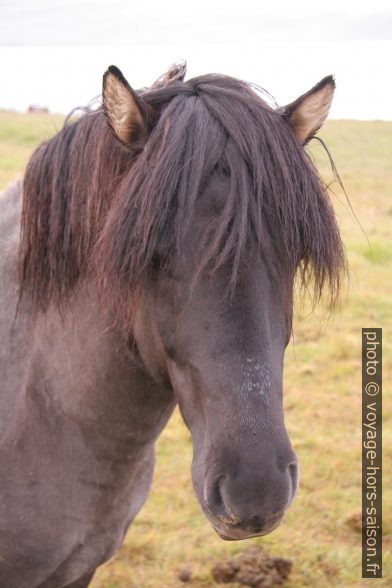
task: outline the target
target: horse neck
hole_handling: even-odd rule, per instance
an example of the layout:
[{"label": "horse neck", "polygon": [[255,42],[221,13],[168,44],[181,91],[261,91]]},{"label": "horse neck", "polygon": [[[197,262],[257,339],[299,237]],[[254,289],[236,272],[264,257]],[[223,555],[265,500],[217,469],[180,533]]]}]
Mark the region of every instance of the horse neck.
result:
[{"label": "horse neck", "polygon": [[49,309],[46,315],[36,320],[33,348],[31,352],[30,371],[29,376],[36,382],[44,379],[45,386],[36,386],[37,393],[47,395],[53,410],[76,422],[97,444],[102,443],[107,448],[111,443],[114,452],[120,451],[129,455],[154,442],[169,418],[175,404],[171,391],[156,383],[144,366],[137,352],[118,329],[101,313],[94,289],[82,283],[62,317],[56,309]]}]

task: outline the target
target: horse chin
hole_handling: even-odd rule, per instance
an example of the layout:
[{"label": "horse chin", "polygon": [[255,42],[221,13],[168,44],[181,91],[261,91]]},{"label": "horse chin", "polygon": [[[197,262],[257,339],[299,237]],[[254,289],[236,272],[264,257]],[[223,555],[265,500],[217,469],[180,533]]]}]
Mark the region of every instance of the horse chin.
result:
[{"label": "horse chin", "polygon": [[281,517],[262,529],[241,528],[238,524],[234,525],[224,522],[210,521],[211,524],[214,530],[220,538],[226,541],[237,541],[267,535],[280,526],[283,516]]},{"label": "horse chin", "polygon": [[251,538],[265,535],[269,533],[269,531],[254,533],[247,532],[246,530],[240,531],[237,529],[230,531],[230,535],[226,534],[227,530],[223,532],[217,528],[213,527],[216,533],[219,537],[225,541],[239,541]]},{"label": "horse chin", "polygon": [[220,528],[213,525],[214,530],[220,538],[226,541],[238,541],[261,536],[267,535],[277,528],[280,524],[280,520],[279,522],[266,529],[257,532],[247,529],[231,528],[228,526],[220,527]]}]

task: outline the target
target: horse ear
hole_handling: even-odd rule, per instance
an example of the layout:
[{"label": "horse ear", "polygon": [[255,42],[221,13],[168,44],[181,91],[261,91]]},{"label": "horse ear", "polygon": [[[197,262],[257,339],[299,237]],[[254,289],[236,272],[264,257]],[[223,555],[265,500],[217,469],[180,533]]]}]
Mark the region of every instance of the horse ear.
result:
[{"label": "horse ear", "polygon": [[183,82],[186,74],[186,60],[181,62],[175,63],[170,67],[168,71],[157,79],[152,85],[150,89],[157,89],[165,87],[173,83],[178,82]]},{"label": "horse ear", "polygon": [[325,122],[330,108],[335,88],[335,82],[333,76],[327,76],[306,93],[290,104],[281,109],[281,113],[291,126],[299,141],[304,145],[312,138]]},{"label": "horse ear", "polygon": [[148,120],[150,118],[147,109],[142,100],[138,95],[131,87],[119,69],[115,66],[111,65],[105,73],[103,77],[103,89],[102,93],[103,103],[103,110],[108,122],[118,139],[125,145],[131,148],[136,149],[142,148],[147,138],[149,129]]}]

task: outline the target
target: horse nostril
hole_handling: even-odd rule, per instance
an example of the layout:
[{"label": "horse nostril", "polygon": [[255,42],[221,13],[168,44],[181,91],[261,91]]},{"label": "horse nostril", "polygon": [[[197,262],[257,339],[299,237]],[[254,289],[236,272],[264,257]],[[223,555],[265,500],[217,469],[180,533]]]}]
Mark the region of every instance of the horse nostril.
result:
[{"label": "horse nostril", "polygon": [[227,529],[238,530],[245,530],[254,534],[260,534],[276,527],[295,496],[298,479],[298,467],[295,456],[291,454],[290,458],[282,468],[267,468],[263,469],[251,468],[243,469],[238,472],[221,474],[216,477],[207,477],[204,487],[204,497],[206,512],[213,517],[214,524],[226,529],[225,536],[228,534]]},{"label": "horse nostril", "polygon": [[292,501],[295,495],[297,487],[298,481],[298,464],[294,462],[288,466],[288,468],[291,480],[291,491],[290,502]]},{"label": "horse nostril", "polygon": [[207,494],[207,502],[217,516],[224,517],[226,518],[228,515],[221,492],[220,488],[223,476],[219,476],[214,482],[208,489]]}]

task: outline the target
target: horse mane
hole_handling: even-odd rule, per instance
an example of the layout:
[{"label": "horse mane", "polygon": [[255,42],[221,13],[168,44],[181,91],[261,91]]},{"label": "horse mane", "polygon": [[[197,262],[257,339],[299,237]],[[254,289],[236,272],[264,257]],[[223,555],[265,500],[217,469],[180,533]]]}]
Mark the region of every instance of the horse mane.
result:
[{"label": "horse mane", "polygon": [[226,176],[229,184],[226,200],[213,228],[207,228],[200,249],[199,270],[207,267],[213,271],[230,261],[232,286],[250,241],[257,243],[261,250],[268,248],[274,253],[265,257],[278,279],[286,273],[298,271],[304,285],[311,279],[318,297],[327,283],[334,300],[339,290],[341,270],[345,267],[345,256],[332,206],[325,186],[310,159],[277,109],[273,108],[247,83],[225,76],[211,74],[140,93],[141,100],[161,113],[143,149],[138,155],[118,143],[101,109],[86,112],[78,121],[67,122],[57,135],[40,146],[29,161],[24,180],[20,251],[20,290],[29,294],[37,308],[44,310],[52,303],[59,305],[67,301],[80,278],[89,276],[97,280],[99,291],[108,291],[124,310],[155,262],[156,251],[159,247],[161,264],[169,265],[181,248],[192,220],[198,195],[213,170]]}]

